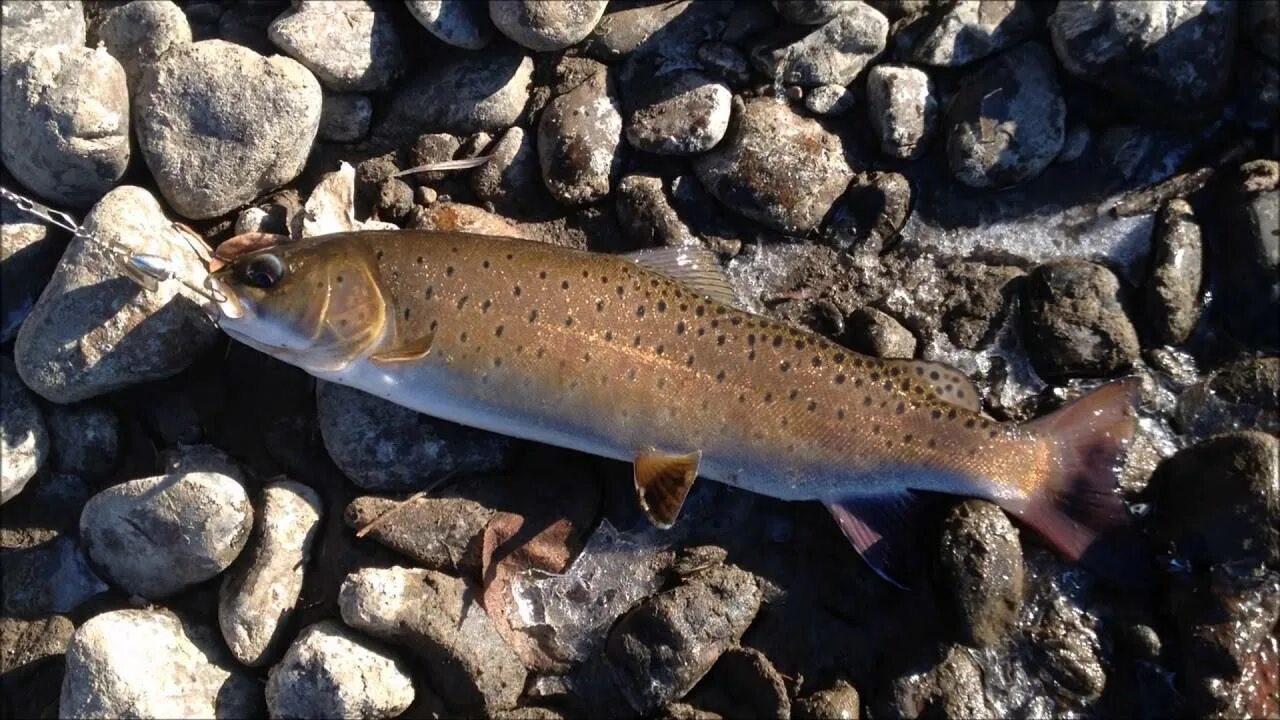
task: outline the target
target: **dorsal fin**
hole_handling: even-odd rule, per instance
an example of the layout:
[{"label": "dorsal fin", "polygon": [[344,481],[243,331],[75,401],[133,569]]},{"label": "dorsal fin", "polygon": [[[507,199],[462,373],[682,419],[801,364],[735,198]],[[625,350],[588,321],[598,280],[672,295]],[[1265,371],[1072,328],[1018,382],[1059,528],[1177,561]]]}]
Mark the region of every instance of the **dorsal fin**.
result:
[{"label": "dorsal fin", "polygon": [[628,259],[651,270],[664,274],[687,285],[709,299],[728,305],[737,306],[739,302],[714,253],[698,246],[683,246],[646,249],[622,255]]},{"label": "dorsal fin", "polygon": [[670,528],[674,523],[688,493],[696,478],[702,452],[695,452],[684,455],[675,455],[649,450],[638,454],[634,461],[634,480],[641,507],[655,526],[664,529]]},{"label": "dorsal fin", "polygon": [[932,388],[938,398],[952,405],[976,413],[981,411],[981,397],[977,388],[961,371],[945,363],[920,360],[881,360],[885,365],[901,367],[917,380]]}]

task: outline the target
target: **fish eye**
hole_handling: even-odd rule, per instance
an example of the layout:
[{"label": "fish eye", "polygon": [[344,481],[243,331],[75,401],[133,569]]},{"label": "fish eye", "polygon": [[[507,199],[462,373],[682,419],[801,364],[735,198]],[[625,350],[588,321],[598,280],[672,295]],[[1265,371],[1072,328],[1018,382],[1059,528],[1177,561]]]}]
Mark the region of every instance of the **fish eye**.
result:
[{"label": "fish eye", "polygon": [[285,276],[285,266],[278,256],[270,254],[264,254],[253,257],[243,265],[239,274],[243,282],[253,287],[261,289],[269,289],[278,283]]}]

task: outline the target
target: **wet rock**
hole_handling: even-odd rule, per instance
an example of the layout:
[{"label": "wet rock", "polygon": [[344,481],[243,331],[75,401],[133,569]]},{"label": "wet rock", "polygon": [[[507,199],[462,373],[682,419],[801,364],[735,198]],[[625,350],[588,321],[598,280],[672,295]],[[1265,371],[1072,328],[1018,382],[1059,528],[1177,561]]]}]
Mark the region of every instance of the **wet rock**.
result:
[{"label": "wet rock", "polygon": [[529,98],[534,65],[531,57],[506,47],[495,47],[480,53],[460,53],[424,68],[395,94],[387,111],[387,116],[374,133],[376,137],[401,144],[423,132],[445,132],[465,134],[483,131],[493,133],[513,125],[520,116]]},{"label": "wet rock", "polygon": [[1224,322],[1232,334],[1247,343],[1274,349],[1280,348],[1280,328],[1272,321],[1280,312],[1280,187],[1280,164],[1259,162],[1247,164],[1241,168],[1241,181],[1223,200],[1227,208],[1230,231],[1222,235],[1224,262],[1219,265],[1218,276],[1223,279],[1218,283],[1229,311],[1225,312]]},{"label": "wet rock", "polygon": [[[169,377],[186,368],[216,340],[216,330],[199,306],[181,294],[177,283],[162,283],[156,292],[145,292],[118,271],[115,258],[98,244],[73,239],[42,296],[19,331],[14,351],[15,364],[26,385],[50,401],[64,403],[76,402],[134,384]],[[178,274],[197,284],[203,279],[203,263],[147,190],[125,185],[109,193],[84,220],[103,242],[118,244],[133,251],[165,257]]]},{"label": "wet rock", "polygon": [[278,650],[300,594],[312,543],[319,526],[322,509],[321,499],[313,489],[296,482],[279,480],[263,488],[253,532],[239,561],[224,578],[219,595],[218,616],[223,638],[239,662],[251,667],[264,665],[272,660]]},{"label": "wet rock", "polygon": [[679,217],[676,211],[667,198],[661,177],[649,175],[632,174],[624,177],[617,186],[616,199],[619,222],[623,231],[631,242],[640,247],[648,247],[657,245],[680,246],[695,244],[699,241]]},{"label": "wet rock", "polygon": [[720,79],[730,87],[735,88],[742,88],[750,79],[750,67],[745,57],[732,45],[722,42],[708,42],[698,46],[697,57],[699,61],[709,74]]},{"label": "wet rock", "polygon": [[83,506],[92,494],[88,485],[79,476],[47,473],[34,480],[24,493],[5,505],[0,516],[0,548],[7,549],[32,548],[65,535],[72,537],[78,532],[78,519]]},{"label": "wet rock", "polygon": [[493,30],[486,4],[475,0],[409,0],[405,3],[413,17],[434,36],[449,45],[470,50],[477,50],[486,47],[492,38]]},{"label": "wet rock", "polygon": [[269,27],[269,38],[285,53],[310,69],[327,89],[338,92],[361,92],[383,90],[403,71],[405,62],[401,40],[390,13],[380,5],[361,0],[326,0],[319,2],[303,0],[277,18]]},{"label": "wet rock", "polygon": [[805,25],[814,25],[823,24],[846,12],[856,12],[846,0],[770,0],[781,17],[790,23]]},{"label": "wet rock", "polygon": [[1182,431],[1192,437],[1201,438],[1227,431],[1243,429],[1255,429],[1273,433],[1280,432],[1280,402],[1275,391],[1280,385],[1280,357],[1263,357],[1242,360],[1225,366],[1183,392],[1178,399],[1177,418]]},{"label": "wet rock", "polygon": [[1030,273],[1024,286],[1025,312],[1028,352],[1038,372],[1047,378],[1060,378],[1072,376],[1105,376],[1130,367],[1137,358],[1139,350],[1136,332],[1126,316],[1120,302],[1118,280],[1104,267],[1083,261],[1067,260],[1041,265]]},{"label": "wet rock", "polygon": [[66,651],[66,668],[58,716],[68,718],[115,717],[248,717],[262,713],[261,688],[253,678],[234,669],[217,655],[216,640],[205,628],[187,626],[169,611],[128,609],[107,612],[89,619],[76,630]]},{"label": "wet rock", "polygon": [[660,92],[649,93],[638,102],[627,101],[626,136],[631,145],[647,152],[669,155],[689,155],[701,153],[715,146],[723,137],[727,129],[730,117],[732,95],[727,87],[697,72],[686,72],[672,77],[662,85]]},{"label": "wet rock", "polygon": [[937,663],[900,675],[892,681],[886,716],[896,718],[915,718],[932,716],[947,717],[987,717],[995,715],[984,697],[982,671],[969,650],[954,644],[945,650],[943,656]]},{"label": "wet rock", "polygon": [[109,475],[116,467],[119,457],[120,435],[120,423],[114,412],[107,407],[93,404],[55,405],[49,407],[46,417],[52,448],[52,467],[55,472],[72,474],[90,478],[100,478]]},{"label": "wet rock", "polygon": [[736,718],[775,718],[785,720],[791,717],[792,708],[786,684],[780,673],[763,653],[752,648],[736,647],[724,652],[694,693],[701,698],[700,704],[725,717]]},{"label": "wet rock", "polygon": [[775,229],[790,233],[804,233],[816,227],[853,177],[840,139],[822,128],[817,122],[795,114],[785,103],[766,98],[755,98],[741,107],[727,137],[712,151],[696,159],[693,164],[699,180],[714,196],[731,209]]},{"label": "wet rock", "polygon": [[424,569],[395,567],[383,569],[366,568],[349,575],[342,585],[338,602],[345,624],[385,641],[405,647],[427,663],[433,687],[451,705],[490,712],[513,707],[522,692],[527,671],[497,631],[490,617],[478,603],[479,590],[463,580]]},{"label": "wet rock", "polygon": [[345,143],[355,142],[365,137],[369,131],[372,118],[372,104],[368,96],[357,94],[326,94],[323,99],[320,119],[317,132],[317,138],[323,141]]},{"label": "wet rock", "polygon": [[932,83],[923,71],[905,66],[879,65],[869,71],[867,81],[868,111],[869,119],[879,138],[881,151],[892,158],[913,159],[922,155],[936,125],[937,115],[937,102]]},{"label": "wet rock", "polygon": [[996,53],[1036,33],[1039,28],[1040,20],[1030,0],[963,0],[952,5],[936,19],[936,23],[918,42],[913,53],[915,61],[932,66],[961,66]]},{"label": "wet rock", "polygon": [[94,496],[83,508],[79,530],[89,556],[113,583],[132,593],[155,601],[220,574],[235,560],[248,539],[253,522],[253,510],[241,484],[231,476],[209,472],[182,472],[134,480],[110,487]]},{"label": "wet rock", "polygon": [[1121,103],[1147,111],[1156,122],[1178,121],[1168,116],[1169,111],[1203,112],[1223,89],[1230,73],[1237,5],[1219,0],[1200,3],[1113,3],[1091,0],[1080,3],[1059,3],[1048,22],[1055,52],[1068,73],[1103,86]]},{"label": "wet rock", "polygon": [[319,126],[322,97],[319,83],[306,68],[294,60],[280,56],[264,57],[242,46],[216,39],[173,48],[144,72],[135,95],[138,142],[148,166],[166,199],[180,215],[199,219],[215,217],[247,203],[263,191],[293,180],[302,170]]},{"label": "wet rock", "polygon": [[335,621],[324,621],[305,628],[289,648],[281,662],[272,668],[266,686],[267,708],[272,718],[336,717],[375,720],[399,716],[414,700],[413,684],[407,667],[378,644],[363,638]]},{"label": "wet rock", "polygon": [[108,587],[89,567],[84,556],[73,540],[65,536],[58,536],[51,540],[29,548],[0,550],[0,572],[4,578],[4,583],[0,584],[0,609],[5,615],[32,617],[55,613],[69,613],[87,601],[107,591]]},{"label": "wet rock", "polygon": [[541,172],[533,135],[525,132],[523,128],[516,126],[507,130],[489,151],[493,158],[487,163],[471,172],[470,181],[472,190],[481,201],[491,203],[498,214],[518,216],[532,214],[547,206],[552,200],[541,180]]},{"label": "wet rock", "polygon": [[781,82],[808,87],[824,85],[849,85],[868,64],[884,50],[889,28],[888,19],[868,5],[857,0],[846,0],[841,14],[800,38],[794,39],[794,33],[783,28],[752,49],[751,58],[756,67],[767,76]]},{"label": "wet rock", "polygon": [[368,537],[412,559],[416,564],[428,569],[476,577],[481,571],[481,542],[484,529],[492,519],[496,511],[476,500],[465,497],[427,497],[404,503],[388,498],[366,496],[357,498],[348,505],[344,518],[347,526],[357,530],[373,525]]},{"label": "wet rock", "polygon": [[19,212],[7,201],[0,201],[0,343],[8,342],[15,337],[19,327],[27,317],[57,264],[65,246],[58,234],[47,225],[37,222]]},{"label": "wet rock", "polygon": [[92,205],[119,181],[129,164],[129,98],[125,74],[119,63],[105,50],[66,45],[40,49],[6,65],[0,84],[0,156],[6,168],[24,185],[55,204],[83,208]]},{"label": "wet rock", "polygon": [[831,687],[820,690],[796,701],[794,717],[800,720],[857,720],[860,716],[860,700],[857,690],[851,685],[843,680],[839,680]]},{"label": "wet rock", "polygon": [[1107,684],[1107,670],[1104,666],[1102,643],[1098,634],[1098,618],[1077,599],[1062,591],[1060,581],[1041,584],[1037,590],[1042,596],[1027,603],[1039,612],[1027,628],[1027,633],[1037,641],[1031,648],[1035,662],[1033,669],[1040,681],[1057,696],[1061,707],[1085,707],[1097,701]]},{"label": "wet rock", "polygon": [[913,334],[892,316],[872,307],[863,307],[854,312],[847,321],[847,330],[851,346],[856,350],[878,357],[891,358],[914,358],[917,341]]},{"label": "wet rock", "polygon": [[10,362],[5,360],[0,363],[0,504],[7,502],[20,493],[45,462],[49,453],[49,438],[44,419],[34,396],[24,385]]},{"label": "wet rock", "polygon": [[1152,344],[1179,344],[1186,340],[1194,327],[1199,316],[1200,306],[1199,300],[1202,274],[1202,250],[1200,229],[1190,205],[1184,200],[1176,199],[1164,205],[1160,210],[1155,231],[1151,272],[1144,287],[1144,308]]},{"label": "wet rock", "polygon": [[573,90],[552,100],[542,114],[539,122],[537,149],[544,182],[556,200],[569,206],[592,202],[607,195],[620,167],[619,147],[621,142],[622,121],[614,87],[607,73],[601,72]]},{"label": "wet rock", "polygon": [[511,442],[508,438],[430,418],[381,398],[342,385],[320,382],[317,388],[317,406],[318,420],[325,448],[338,466],[356,485],[365,489],[388,492],[425,489],[447,475],[495,470],[503,464]]},{"label": "wet rock", "polygon": [[97,28],[97,34],[108,51],[122,66],[127,77],[130,92],[135,92],[144,70],[172,48],[192,43],[191,28],[186,16],[177,4],[168,0],[145,2],[129,2],[110,9],[103,17]]},{"label": "wet rock", "polygon": [[984,64],[964,79],[946,112],[948,130],[947,153],[953,174],[963,183],[977,188],[1003,188],[1021,183],[1041,173],[1061,151],[1064,138],[1065,103],[1061,95],[1051,54],[1035,43],[1027,43],[1003,54]]},{"label": "wet rock", "polygon": [[855,96],[847,88],[837,85],[824,85],[813,89],[806,93],[803,101],[806,108],[811,112],[818,115],[839,115],[847,113],[855,105]]},{"label": "wet rock", "polygon": [[1008,518],[997,506],[983,501],[969,500],[954,506],[944,522],[941,543],[940,586],[946,588],[957,617],[961,642],[980,648],[998,646],[1016,624],[1023,597],[1023,562],[1018,533]]},{"label": "wet rock", "polygon": [[29,3],[15,3],[5,6],[0,19],[0,32],[3,32],[4,42],[0,44],[0,65],[8,72],[7,66],[12,62],[29,55],[38,49],[59,46],[81,47],[85,45],[87,29],[81,0],[53,0],[49,2]]},{"label": "wet rock", "polygon": [[535,51],[550,51],[564,49],[586,38],[600,20],[606,8],[607,0],[561,0],[557,2],[540,2],[536,0],[490,0],[489,5],[490,18],[499,31],[518,44]]}]

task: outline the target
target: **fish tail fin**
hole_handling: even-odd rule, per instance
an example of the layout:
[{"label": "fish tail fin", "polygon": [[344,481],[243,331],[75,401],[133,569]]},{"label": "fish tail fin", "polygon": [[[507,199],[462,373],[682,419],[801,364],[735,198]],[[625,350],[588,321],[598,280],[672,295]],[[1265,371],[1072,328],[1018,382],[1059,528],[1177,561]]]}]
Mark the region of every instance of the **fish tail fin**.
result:
[{"label": "fish tail fin", "polygon": [[1020,500],[1004,506],[1072,560],[1113,581],[1125,585],[1143,584],[1150,569],[1150,554],[1135,531],[1127,507],[1118,493],[1117,480],[1122,454],[1135,433],[1139,380],[1133,378],[1109,383],[1045,417],[1033,421],[1024,426],[1057,457],[1046,476]]}]

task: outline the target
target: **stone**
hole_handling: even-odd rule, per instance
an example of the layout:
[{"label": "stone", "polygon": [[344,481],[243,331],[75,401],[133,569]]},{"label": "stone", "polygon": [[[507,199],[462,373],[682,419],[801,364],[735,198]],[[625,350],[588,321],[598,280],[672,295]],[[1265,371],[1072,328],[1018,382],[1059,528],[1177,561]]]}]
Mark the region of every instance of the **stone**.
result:
[{"label": "stone", "polygon": [[1037,371],[1046,378],[1087,377],[1106,376],[1129,367],[1138,359],[1139,347],[1136,331],[1126,315],[1120,301],[1118,280],[1110,271],[1100,265],[1078,260],[1063,260],[1041,265],[1029,273],[1024,288],[1024,317],[1027,351]]},{"label": "stone", "polygon": [[221,574],[234,561],[247,542],[253,523],[253,509],[239,480],[216,472],[180,472],[128,481],[105,489],[89,500],[82,512],[79,530],[88,555],[113,583],[133,594],[155,601]]},{"label": "stone", "polygon": [[172,48],[192,43],[191,28],[186,16],[177,4],[169,0],[130,2],[108,9],[97,28],[97,33],[106,49],[122,65],[131,92],[136,92],[144,69],[155,62]]},{"label": "stone", "polygon": [[[805,108],[816,115],[831,116],[841,115],[850,111],[856,103],[855,95],[844,86],[834,85],[825,85],[814,88],[806,93],[803,101]],[[873,68],[872,73],[874,73],[877,68]]]},{"label": "stone", "polygon": [[1024,182],[1040,174],[1060,152],[1064,141],[1065,103],[1061,95],[1052,56],[1038,44],[1026,43],[983,64],[964,79],[947,109],[947,154],[952,172],[964,184],[979,188],[1004,188]]},{"label": "stone", "polygon": [[489,0],[489,14],[494,26],[503,34],[520,45],[535,51],[551,51],[564,49],[586,38],[603,16],[607,4],[607,0]]},{"label": "stone", "polygon": [[953,718],[964,717],[987,717],[998,715],[988,705],[983,690],[983,673],[969,650],[953,644],[944,650],[943,657],[936,662],[900,675],[893,680],[887,699],[890,717],[913,718],[936,716]]},{"label": "stone", "polygon": [[13,339],[22,323],[26,319],[53,272],[66,245],[58,231],[18,211],[6,199],[0,202],[0,343],[6,343]]},{"label": "stone", "polygon": [[55,613],[68,613],[110,589],[90,568],[80,549],[70,537],[58,534],[53,539],[32,547],[0,550],[0,573],[4,578],[4,583],[0,584],[0,611],[5,615],[30,618]]},{"label": "stone", "polygon": [[88,208],[121,180],[130,161],[129,133],[130,129],[129,95],[123,68],[106,50],[67,45],[60,45],[38,50],[8,64],[0,81],[0,161],[24,186],[56,204],[76,208]]},{"label": "stone", "polygon": [[234,668],[219,657],[215,639],[205,628],[187,625],[167,610],[122,609],[103,613],[86,620],[75,632],[66,651],[66,669],[59,706],[59,718],[127,717],[248,717],[262,714],[261,687],[253,677]]},{"label": "stone", "polygon": [[951,5],[935,19],[935,23],[920,39],[914,48],[913,57],[916,62],[932,66],[958,67],[995,54],[1033,35],[1039,30],[1041,21],[1031,0],[962,0]]},{"label": "stone", "polygon": [[1143,288],[1144,308],[1151,341],[1155,344],[1179,344],[1187,340],[1199,319],[1203,255],[1200,227],[1189,203],[1181,199],[1175,199],[1162,206],[1159,212],[1155,231],[1150,274]]},{"label": "stone", "polygon": [[629,174],[620,180],[615,196],[619,225],[629,241],[639,247],[665,246],[678,247],[699,244],[699,240],[682,221],[666,195],[662,178],[653,175]]},{"label": "stone", "polygon": [[671,77],[668,83],[664,83],[659,93],[653,93],[638,104],[627,103],[626,136],[631,145],[643,151],[666,155],[690,155],[702,153],[716,145],[724,136],[730,119],[732,95],[727,87],[697,72],[688,72]]},{"label": "stone", "polygon": [[541,170],[533,135],[517,125],[507,130],[488,152],[493,157],[488,163],[470,172],[470,185],[479,200],[492,205],[497,213],[508,216],[528,216],[546,208],[553,201],[541,179]]},{"label": "stone", "polygon": [[[136,384],[166,378],[185,369],[217,340],[217,330],[203,311],[177,283],[163,282],[155,292],[143,292],[119,270],[115,257],[100,244],[73,239],[39,300],[19,332],[14,349],[16,367],[24,382],[42,397],[57,403],[77,402]],[[102,199],[83,221],[103,242],[164,258],[178,275],[199,286],[205,274],[203,262],[189,244],[189,238],[173,226],[153,196],[141,187],[121,186]]]},{"label": "stone", "polygon": [[369,535],[372,539],[412,559],[415,564],[432,570],[467,576],[479,576],[481,569],[481,543],[483,531],[496,514],[494,510],[475,500],[465,497],[428,497],[405,503],[387,498],[365,496],[356,498],[347,506],[344,518],[348,527],[357,530],[373,525]]},{"label": "stone", "polygon": [[877,357],[910,359],[915,357],[917,341],[910,331],[891,316],[875,308],[867,306],[857,309],[846,322],[850,345],[854,349]]},{"label": "stone", "polygon": [[885,48],[889,27],[888,20],[874,8],[857,0],[847,0],[841,14],[797,39],[790,28],[782,28],[761,41],[752,49],[751,58],[757,69],[776,81],[808,87],[827,85],[850,85]]},{"label": "stone", "polygon": [[1079,124],[1068,127],[1062,148],[1054,162],[1059,163],[1071,163],[1081,158],[1089,148],[1092,140],[1092,134],[1088,126],[1083,124]]},{"label": "stone", "polygon": [[274,658],[285,638],[285,633],[301,592],[305,569],[309,563],[312,543],[318,530],[322,513],[322,500],[313,489],[300,483],[286,480],[269,483],[263,488],[252,534],[238,561],[225,576],[220,588],[218,608],[219,624],[226,644],[238,661],[250,667],[266,665]]},{"label": "stone", "polygon": [[71,620],[61,615],[47,615],[38,618],[24,619],[5,616],[0,618],[0,686],[7,692],[17,691],[23,679],[37,671],[42,666],[61,659],[76,627]]},{"label": "stone", "polygon": [[305,628],[289,648],[283,659],[271,669],[266,686],[267,710],[273,718],[341,717],[377,720],[397,717],[412,704],[415,694],[409,670],[405,664],[378,644],[362,637],[334,621],[324,621]]},{"label": "stone", "polygon": [[737,89],[746,85],[750,79],[750,67],[748,61],[734,46],[724,42],[707,42],[698,46],[697,57],[702,66],[708,73],[724,82],[727,86]]},{"label": "stone", "polygon": [[378,218],[390,221],[397,222],[405,218],[414,207],[413,188],[406,182],[398,178],[387,178],[379,185],[375,206]]},{"label": "stone", "polygon": [[71,474],[89,478],[104,478],[114,471],[119,460],[120,438],[120,423],[118,417],[109,407],[96,404],[77,404],[73,405],[53,405],[49,407],[46,417],[51,443],[51,465],[54,472]]},{"label": "stone", "polygon": [[771,0],[773,5],[784,20],[790,23],[805,25],[817,25],[826,23],[843,13],[851,12],[850,3],[845,0]]},{"label": "stone", "polygon": [[401,146],[423,132],[447,132],[457,134],[484,132],[496,133],[516,123],[529,99],[534,66],[532,57],[504,46],[487,49],[484,53],[456,54],[422,69],[396,92],[390,102],[385,119],[375,129],[374,137]]},{"label": "stone", "polygon": [[867,82],[868,117],[879,139],[881,151],[890,157],[911,160],[922,155],[933,132],[937,120],[938,104],[932,82],[926,72],[906,66],[878,65],[868,73]]},{"label": "stone", "polygon": [[646,46],[662,40],[662,36],[668,34],[679,26],[687,13],[698,14],[701,10],[688,0],[675,0],[671,2],[656,3],[640,2],[614,2],[609,4],[600,20],[583,43],[584,50],[591,56],[607,62],[619,60]]},{"label": "stone", "polygon": [[7,502],[20,493],[45,462],[49,453],[49,436],[42,413],[34,396],[21,381],[11,362],[7,360],[0,361],[0,504]]},{"label": "stone", "polygon": [[857,690],[845,680],[838,680],[830,687],[819,690],[797,701],[793,716],[799,720],[857,720],[860,716],[860,700]]},{"label": "stone", "polygon": [[944,589],[958,622],[959,641],[977,648],[998,647],[1016,626],[1022,605],[1024,569],[1019,534],[1006,515],[994,504],[978,500],[966,500],[952,508],[944,521],[940,546],[939,585]]},{"label": "stone", "polygon": [[[457,137],[446,133],[429,133],[418,136],[409,148],[407,154],[407,165],[413,167],[453,160],[459,155],[462,143]],[[450,174],[443,171],[416,172],[411,177],[418,183],[437,183],[447,178]]]},{"label": "stone", "polygon": [[93,493],[83,479],[74,475],[43,473],[30,484],[26,491],[4,506],[0,519],[0,549],[20,549],[36,547],[64,535],[74,537],[78,531],[78,519],[83,506]]},{"label": "stone", "polygon": [[1275,433],[1280,432],[1280,401],[1275,390],[1280,384],[1280,357],[1254,357],[1230,363],[1216,370],[1206,378],[1190,386],[1179,396],[1176,419],[1180,430],[1191,438],[1202,438],[1239,429],[1252,429]]},{"label": "stone", "polygon": [[3,34],[3,41],[0,45],[0,65],[7,75],[9,64],[40,49],[58,46],[83,47],[86,41],[87,29],[82,3],[78,0],[51,0],[47,2],[5,3],[0,19],[0,30]]},{"label": "stone", "polygon": [[328,142],[349,143],[361,140],[368,134],[372,120],[372,103],[367,95],[355,94],[334,94],[326,93],[323,99],[317,134],[317,139]]},{"label": "stone", "polygon": [[913,194],[910,182],[904,175],[894,172],[866,172],[855,175],[846,192],[835,204],[820,235],[823,240],[840,250],[867,255],[881,253],[895,244],[904,225],[911,214]]},{"label": "stone", "polygon": [[544,183],[556,200],[567,205],[580,205],[596,201],[609,194],[620,167],[620,149],[622,130],[622,120],[614,86],[607,73],[600,72],[570,92],[553,99],[542,112],[538,127],[537,148]]},{"label": "stone", "polygon": [[1223,199],[1229,231],[1221,234],[1222,250],[1218,276],[1231,279],[1221,285],[1221,299],[1224,303],[1223,321],[1230,333],[1245,343],[1272,349],[1280,348],[1280,328],[1272,321],[1280,312],[1280,181],[1280,163],[1262,161],[1241,166],[1238,180]]},{"label": "stone", "polygon": [[737,117],[725,139],[711,151],[695,159],[694,168],[698,178],[708,191],[730,209],[774,229],[788,233],[802,234],[816,228],[853,176],[840,138],[828,132],[815,121],[795,114],[785,103],[766,98],[748,100],[736,113]]},{"label": "stone", "polygon": [[385,90],[404,69],[405,61],[401,38],[389,9],[383,5],[362,0],[302,0],[272,22],[268,30],[271,41],[285,53],[311,70],[326,89],[336,92],[365,92]]},{"label": "stone", "polygon": [[207,40],[173,48],[145,70],[135,93],[138,144],[164,198],[182,216],[198,219],[215,218],[247,203],[263,192],[293,180],[303,169],[318,128],[323,94],[315,77],[302,64],[283,56],[264,57],[247,48],[220,40]]},{"label": "stone", "polygon": [[693,694],[700,698],[699,704],[727,718],[770,718],[789,719],[792,713],[792,705],[784,678],[763,653],[753,648],[735,647],[725,651]]},{"label": "stone", "polygon": [[486,4],[475,0],[407,0],[406,5],[414,18],[436,38],[452,46],[470,50],[482,49],[488,45],[493,35],[493,29]]}]

